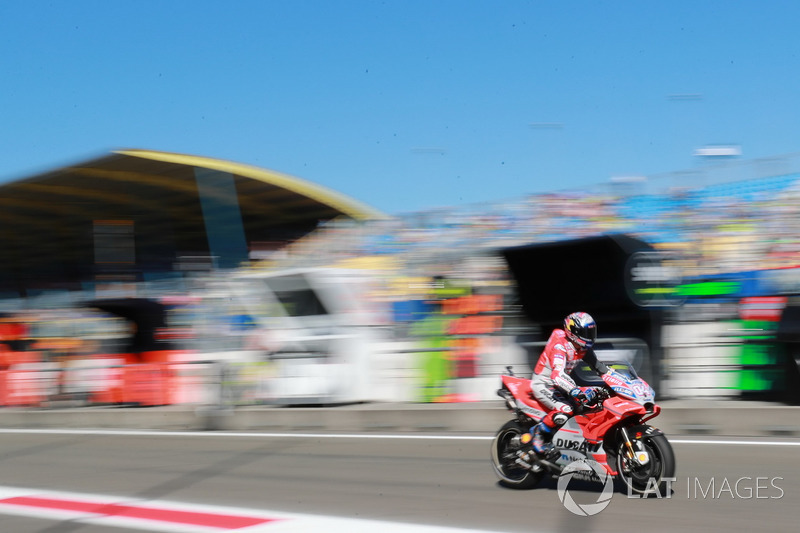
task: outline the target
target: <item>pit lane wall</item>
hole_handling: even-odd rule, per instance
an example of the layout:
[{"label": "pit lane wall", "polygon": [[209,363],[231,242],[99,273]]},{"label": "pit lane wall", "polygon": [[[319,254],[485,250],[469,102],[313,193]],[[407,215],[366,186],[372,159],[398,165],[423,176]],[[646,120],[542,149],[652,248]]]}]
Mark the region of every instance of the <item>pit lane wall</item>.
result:
[{"label": "pit lane wall", "polygon": [[[360,432],[379,433],[406,432],[443,434],[448,433],[492,435],[511,417],[501,401],[441,404],[375,403],[344,406],[302,407],[255,406],[232,409],[209,406],[175,406],[146,408],[105,408],[83,409],[67,408],[50,410],[10,408],[0,410],[0,431],[66,429],[79,431],[106,430],[222,431],[247,431],[314,434]],[[685,436],[732,437],[766,437],[777,439],[800,437],[800,407],[737,401],[667,401],[662,403],[662,413],[650,422],[671,437]]]}]

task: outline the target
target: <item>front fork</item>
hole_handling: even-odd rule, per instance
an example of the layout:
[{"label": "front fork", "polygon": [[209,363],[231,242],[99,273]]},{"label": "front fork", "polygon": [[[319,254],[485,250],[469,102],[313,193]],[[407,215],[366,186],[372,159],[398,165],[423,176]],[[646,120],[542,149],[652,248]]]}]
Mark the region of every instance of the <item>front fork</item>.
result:
[{"label": "front fork", "polygon": [[625,427],[621,427],[620,431],[622,438],[624,449],[621,451],[624,464],[630,468],[634,468],[642,467],[648,464],[650,460],[648,452],[642,448],[638,441],[632,441]]}]

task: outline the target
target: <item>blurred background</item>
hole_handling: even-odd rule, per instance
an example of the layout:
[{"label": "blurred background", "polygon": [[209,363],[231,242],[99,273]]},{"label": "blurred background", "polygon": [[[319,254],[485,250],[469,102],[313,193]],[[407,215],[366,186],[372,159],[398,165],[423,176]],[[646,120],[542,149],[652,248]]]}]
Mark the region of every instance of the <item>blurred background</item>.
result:
[{"label": "blurred background", "polygon": [[328,405],[357,402],[467,402],[493,399],[498,376],[509,365],[528,373],[550,332],[570,312],[583,309],[598,319],[600,356],[630,360],[663,398],[751,399],[797,405],[800,272],[800,159],[792,154],[763,160],[728,158],[685,171],[528,195],[507,201],[482,203],[390,216],[334,191],[291,176],[210,158],[149,151],[125,150],[0,185],[7,227],[0,236],[4,252],[0,328],[0,401],[5,406],[68,407],[91,405]]},{"label": "blurred background", "polygon": [[147,7],[87,1],[64,3],[7,2],[0,5],[0,100],[0,252],[0,405],[42,407],[143,405],[328,405],[358,402],[473,402],[494,399],[498,375],[509,365],[527,373],[550,332],[570,311],[589,311],[599,323],[601,357],[630,359],[663,399],[759,400],[779,404],[800,404],[798,301],[800,290],[800,155],[797,143],[797,5],[791,2],[675,2],[653,6],[516,2],[501,6],[476,1],[340,2],[148,2]]}]

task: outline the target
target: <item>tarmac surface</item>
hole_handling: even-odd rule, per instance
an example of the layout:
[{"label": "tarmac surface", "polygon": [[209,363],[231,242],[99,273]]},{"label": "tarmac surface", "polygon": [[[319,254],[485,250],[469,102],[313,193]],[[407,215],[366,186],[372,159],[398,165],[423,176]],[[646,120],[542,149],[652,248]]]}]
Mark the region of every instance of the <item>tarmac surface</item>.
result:
[{"label": "tarmac surface", "polygon": [[[369,403],[333,406],[255,406],[231,408],[193,405],[145,407],[16,408],[0,408],[0,428],[42,429],[56,428],[140,429],[187,431],[208,430],[294,432],[346,432],[350,431],[397,432],[446,432],[476,434],[493,434],[511,415],[500,399],[496,401],[433,404],[411,403]],[[670,400],[659,403],[662,412],[649,422],[671,435],[747,436],[800,437],[800,407],[775,403],[728,400]]]},{"label": "tarmac surface", "polygon": [[[459,528],[435,533],[466,533],[463,529],[511,533],[580,533],[639,530],[655,533],[755,532],[760,531],[796,533],[799,519],[800,470],[795,466],[800,439],[692,437],[669,437],[678,463],[671,488],[659,497],[630,499],[623,488],[606,495],[604,484],[568,481],[570,500],[579,505],[608,505],[584,517],[567,507],[556,479],[544,479],[532,490],[512,490],[500,485],[489,458],[491,435],[465,435],[433,433],[288,433],[207,431],[39,430],[0,430],[0,531],[18,533],[102,533],[232,531],[223,527],[178,526],[192,517],[196,524],[210,525],[209,514],[278,518],[284,513],[300,513],[301,517],[239,529],[253,533],[356,533],[434,533],[428,526]],[[191,509],[205,516],[185,516]],[[384,520],[380,526],[363,520]]]}]

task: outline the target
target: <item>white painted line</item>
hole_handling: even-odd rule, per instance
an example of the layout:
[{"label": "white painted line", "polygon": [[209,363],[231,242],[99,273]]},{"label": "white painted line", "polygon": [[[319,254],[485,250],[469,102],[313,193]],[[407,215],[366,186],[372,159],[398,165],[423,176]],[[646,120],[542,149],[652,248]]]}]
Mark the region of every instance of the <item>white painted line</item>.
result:
[{"label": "white painted line", "polygon": [[212,438],[216,437],[229,438],[233,437],[240,438],[315,438],[384,439],[431,440],[491,440],[494,436],[414,434],[387,434],[353,433],[346,434],[330,433],[294,433],[260,432],[178,431],[84,429],[18,429],[0,428],[0,434],[39,434],[72,435],[116,436],[201,437]]},{"label": "white painted line", "polygon": [[770,446],[800,446],[800,441],[769,441],[753,440],[707,439],[700,439],[696,440],[692,439],[673,439],[668,437],[669,442],[673,444],[701,444],[724,445],[747,445]]},{"label": "white painted line", "polygon": [[[453,435],[419,434],[326,433],[251,432],[197,431],[118,430],[92,429],[26,429],[0,428],[0,434],[43,435],[70,435],[164,437],[239,438],[287,438],[310,439],[362,439],[393,440],[433,440],[486,441],[494,439],[494,435]],[[736,445],[783,446],[800,446],[800,440],[782,441],[759,440],[755,437],[739,440],[730,438],[708,439],[696,439],[674,438],[667,436],[670,443],[675,444]]]}]

